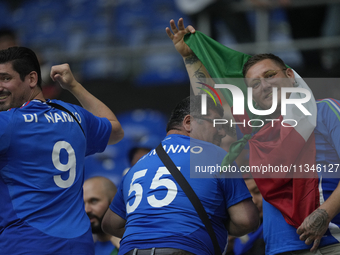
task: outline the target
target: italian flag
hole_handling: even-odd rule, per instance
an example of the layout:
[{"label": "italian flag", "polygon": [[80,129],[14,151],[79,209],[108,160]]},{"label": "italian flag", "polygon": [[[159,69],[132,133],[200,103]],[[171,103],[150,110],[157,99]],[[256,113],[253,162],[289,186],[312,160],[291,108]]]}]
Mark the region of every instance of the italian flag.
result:
[{"label": "italian flag", "polygon": [[[242,139],[232,144],[229,152],[221,165],[227,165],[234,161],[248,141],[249,144],[249,167],[256,166],[262,169],[268,168],[266,173],[260,172],[252,174],[264,199],[281,211],[287,223],[298,228],[306,217],[319,206],[318,180],[316,171],[305,172],[305,168],[315,169],[315,140],[313,131],[316,125],[316,104],[312,93],[307,85],[295,71],[295,77],[299,87],[310,90],[312,97],[304,106],[312,115],[304,115],[294,104],[287,104],[287,114],[279,117],[279,121],[266,123],[262,128],[256,130],[248,126],[238,125],[244,135]],[[216,84],[226,83],[226,78],[241,89],[245,98],[247,98],[247,87],[243,80],[242,67],[251,56],[228,48],[196,30],[195,34],[187,34],[184,39],[206,68]],[[245,100],[245,115],[234,115],[235,121],[240,122],[262,118],[250,112],[247,105],[247,100]],[[233,107],[233,98],[231,92],[227,89],[220,89],[229,105]],[[268,172],[270,167],[274,167],[289,170],[289,172]],[[289,99],[305,98],[304,94],[293,92]],[[291,119],[297,121],[290,127],[286,127],[290,122],[284,122],[285,127],[280,122]]]}]

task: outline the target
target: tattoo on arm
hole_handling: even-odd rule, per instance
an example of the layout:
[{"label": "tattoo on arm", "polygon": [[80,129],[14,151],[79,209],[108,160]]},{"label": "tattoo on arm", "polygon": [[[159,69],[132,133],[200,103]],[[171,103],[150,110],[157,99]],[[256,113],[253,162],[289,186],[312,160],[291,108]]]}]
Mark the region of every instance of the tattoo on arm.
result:
[{"label": "tattoo on arm", "polygon": [[308,217],[307,226],[309,226],[310,230],[315,233],[318,233],[326,229],[327,227],[326,223],[327,225],[328,213],[323,209],[317,209]]},{"label": "tattoo on arm", "polygon": [[201,67],[195,71],[193,76],[197,79],[201,81],[204,81],[207,77],[205,73],[200,70],[201,68]]},{"label": "tattoo on arm", "polygon": [[[194,73],[192,77],[196,79],[197,81],[201,82],[206,83],[207,77],[207,76],[203,71],[202,73],[201,68],[203,65],[202,63],[201,65]],[[202,90],[201,90],[197,93],[201,94],[206,93]],[[194,84],[202,87],[204,86],[198,83],[196,84]]]},{"label": "tattoo on arm", "polygon": [[[203,65],[195,54],[192,55],[184,59],[185,64],[188,65],[192,65],[199,62],[200,64],[199,68],[193,73],[192,77],[201,82],[205,83],[207,82],[207,78],[209,78],[209,76],[203,71],[202,70],[202,66],[204,70],[204,66]],[[198,93],[198,94],[202,94],[206,92],[202,91],[204,90],[200,90]],[[203,88],[203,85],[202,86]]]},{"label": "tattoo on arm", "polygon": [[[208,77],[204,74],[205,73],[201,71],[201,67],[204,65],[202,63],[201,66],[195,71],[193,76],[198,79],[198,80],[207,78]],[[185,60],[185,64],[190,65],[194,64],[195,63],[200,61],[196,55],[192,55],[188,57]]]},{"label": "tattoo on arm", "polygon": [[[206,78],[205,74],[198,69],[197,72],[196,70],[193,76],[199,81],[203,82],[207,79]],[[203,94],[205,93],[202,89],[201,91],[200,89],[199,94]],[[198,84],[197,85],[202,87],[203,89],[203,85],[199,84]],[[210,90],[209,88],[208,90]]]},{"label": "tattoo on arm", "polygon": [[198,57],[197,56],[193,54],[194,55],[188,56],[190,57],[185,58],[185,64],[186,64],[190,65],[195,63],[199,61]]}]

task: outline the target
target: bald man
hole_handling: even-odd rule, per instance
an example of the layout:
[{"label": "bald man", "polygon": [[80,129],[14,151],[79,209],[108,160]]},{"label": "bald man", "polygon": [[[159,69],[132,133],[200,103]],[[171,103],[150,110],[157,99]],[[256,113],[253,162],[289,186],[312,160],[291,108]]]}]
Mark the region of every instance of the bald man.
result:
[{"label": "bald man", "polygon": [[83,185],[84,195],[85,210],[91,222],[92,232],[96,241],[95,244],[95,255],[113,255],[118,254],[119,243],[120,239],[104,233],[102,230],[101,225],[102,219],[104,215],[115,195],[117,191],[115,184],[107,178],[97,176],[99,177],[93,177],[86,180]]}]

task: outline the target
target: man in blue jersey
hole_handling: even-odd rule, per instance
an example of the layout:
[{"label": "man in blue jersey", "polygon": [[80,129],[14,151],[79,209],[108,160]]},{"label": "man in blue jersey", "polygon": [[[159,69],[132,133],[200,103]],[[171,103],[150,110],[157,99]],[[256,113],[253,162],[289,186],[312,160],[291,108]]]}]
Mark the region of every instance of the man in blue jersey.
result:
[{"label": "man in blue jersey", "polygon": [[252,197],[254,204],[258,207],[261,223],[260,227],[254,232],[248,234],[239,238],[233,239],[233,249],[234,255],[265,255],[265,246],[263,236],[263,227],[262,223],[263,217],[262,205],[263,201],[262,196],[253,178],[246,178],[245,181],[247,187]]},{"label": "man in blue jersey", "polygon": [[[264,201],[263,206],[263,215],[264,221],[263,228],[267,254],[312,254],[317,251],[320,254],[340,254],[340,203],[339,205],[340,193],[339,178],[333,178],[328,173],[327,178],[320,178],[319,182],[320,206],[306,218],[302,224],[297,230],[286,222],[280,211],[268,202]],[[317,119],[316,126],[314,130],[316,154],[316,164],[326,166],[329,168],[334,168],[340,163],[340,123],[338,118],[340,106],[340,102],[333,99],[317,100]],[[284,75],[294,80],[294,74],[291,69],[287,68],[283,61],[273,54],[258,54],[249,59],[243,68],[243,72],[249,86],[253,78],[258,79],[266,70],[284,70],[275,74],[275,76],[284,78]],[[269,109],[273,101],[265,96],[272,88],[260,82],[254,90],[258,91],[253,94],[253,99],[263,109]],[[273,114],[272,118],[277,118],[280,114],[278,111]]]},{"label": "man in blue jersey", "polygon": [[[103,231],[122,238],[119,254],[174,254],[179,251],[183,254],[214,254],[214,248],[211,240],[202,222],[190,201],[161,161],[153,149],[138,161],[125,175],[114,199],[104,217],[103,224]],[[173,111],[167,126],[167,135],[162,143],[165,150],[189,183],[202,203],[209,217],[218,241],[221,251],[225,250],[228,234],[239,236],[252,231],[259,226],[259,216],[258,211],[251,198],[243,179],[221,178],[217,175],[210,178],[190,178],[190,174],[194,171],[195,166],[213,166],[220,165],[226,152],[219,146],[226,130],[212,126],[210,120],[223,117],[223,109],[220,105],[216,105],[210,97],[207,101],[207,116],[201,116],[201,96],[193,96],[186,98],[179,103]]]},{"label": "man in blue jersey", "polygon": [[85,210],[91,222],[91,227],[95,242],[95,255],[114,255],[118,254],[119,244],[120,239],[107,234],[102,231],[101,225],[103,217],[114,197],[117,191],[115,184],[107,178],[102,176],[98,176],[87,179],[84,183],[83,188],[84,192],[84,196]]},{"label": "man in blue jersey", "polygon": [[[266,245],[266,254],[270,255],[279,254],[314,254],[315,251],[319,254],[340,254],[340,191],[339,178],[319,178],[320,207],[308,216],[297,230],[286,222],[281,212],[267,201],[263,201],[263,232]],[[326,99],[317,102],[317,121],[315,131],[316,163],[329,168],[336,168],[340,161],[340,124],[339,120],[340,110],[340,103],[338,100]],[[272,105],[272,88],[269,83],[263,82],[265,78],[269,78],[268,71],[275,71],[270,73],[270,77],[281,78],[286,84],[280,84],[279,89],[289,86],[293,88],[295,76],[293,70],[286,67],[283,61],[275,55],[269,54],[261,54],[252,56],[244,66],[243,71],[244,77],[247,79],[248,87],[253,85],[248,83],[251,80],[258,80],[253,91],[253,100],[264,110],[269,109]],[[183,38],[186,33],[195,33],[195,29],[191,26],[184,28],[183,19],[180,19],[177,26],[173,20],[170,21],[171,30],[167,27],[166,32],[183,58],[192,84],[195,84],[202,79],[211,79],[210,75],[200,60],[194,55],[192,51],[185,43]],[[275,118],[280,115],[279,111],[275,111],[271,117]]]},{"label": "man in blue jersey", "polygon": [[0,184],[0,254],[33,254],[37,255],[48,254],[83,254],[94,255],[94,248],[90,222],[84,209],[83,194],[82,189],[84,177],[83,169],[85,156],[104,150],[107,144],[115,143],[122,139],[124,133],[118,121],[112,111],[99,100],[92,95],[80,84],[74,78],[68,64],[53,66],[51,70],[51,78],[75,96],[83,107],[73,105],[57,100],[45,99],[41,91],[41,71],[36,55],[32,50],[24,47],[14,47],[0,51]]}]

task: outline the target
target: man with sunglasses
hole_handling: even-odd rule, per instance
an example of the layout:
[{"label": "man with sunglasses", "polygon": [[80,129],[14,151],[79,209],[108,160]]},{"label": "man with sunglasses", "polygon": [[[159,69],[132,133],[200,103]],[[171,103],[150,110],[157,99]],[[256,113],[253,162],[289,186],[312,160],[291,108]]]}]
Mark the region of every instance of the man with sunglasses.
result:
[{"label": "man with sunglasses", "polygon": [[[298,229],[288,224],[279,210],[264,200],[263,204],[264,237],[266,244],[266,254],[270,255],[277,254],[315,254],[340,254],[340,191],[339,178],[319,178],[320,206],[306,218]],[[272,54],[259,54],[250,58],[243,66],[243,73],[247,86],[252,88],[253,98],[257,107],[263,110],[269,109],[273,103],[273,87],[277,87],[277,109],[267,117],[272,119],[277,118],[281,115],[281,91],[283,87],[296,87],[296,79],[294,71],[286,66],[280,58]],[[339,120],[340,110],[340,101],[331,99],[317,101],[317,121],[315,130],[316,164],[323,166],[335,166],[340,164],[340,124]],[[185,43],[183,38],[186,33],[195,33],[193,26],[184,27],[183,19],[179,19],[178,28],[173,20],[169,21],[171,29],[166,28],[166,32],[183,58],[192,84],[200,83],[204,79],[212,79],[202,63]]]},{"label": "man with sunglasses", "polygon": [[[207,231],[189,199],[164,165],[154,149],[138,161],[124,176],[116,195],[104,217],[102,226],[104,231],[117,237],[122,237],[119,254],[137,255],[166,254],[214,254],[214,247]],[[184,99],[174,108],[167,126],[167,137],[161,142],[166,152],[195,192],[207,213],[215,233],[220,251],[224,251],[229,234],[239,236],[256,229],[259,225],[259,213],[252,200],[243,179],[223,178],[220,173],[212,174],[204,172],[195,173],[196,167],[209,166],[215,166],[221,162],[226,153],[222,148],[218,147],[226,133],[224,129],[213,127],[211,120],[223,117],[223,109],[220,105],[216,105],[211,98],[207,98],[207,115],[201,116],[201,96],[192,96]]]}]

